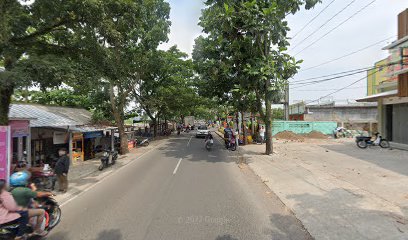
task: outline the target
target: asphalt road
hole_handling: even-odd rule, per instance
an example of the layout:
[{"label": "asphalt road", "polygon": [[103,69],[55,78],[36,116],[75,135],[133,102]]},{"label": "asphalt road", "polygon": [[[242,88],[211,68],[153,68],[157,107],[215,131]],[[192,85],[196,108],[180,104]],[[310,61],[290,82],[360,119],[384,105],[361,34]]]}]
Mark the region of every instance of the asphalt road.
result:
[{"label": "asphalt road", "polygon": [[87,191],[63,206],[63,217],[61,223],[52,231],[47,239],[56,240],[132,240],[136,239],[157,240],[190,240],[201,239],[205,240],[292,239],[311,239],[310,235],[304,230],[300,222],[288,211],[274,194],[269,192],[265,185],[247,168],[239,168],[235,162],[237,158],[235,154],[224,149],[221,143],[217,141],[212,151],[208,152],[204,147],[204,140],[195,138],[193,133],[173,137],[157,148],[112,174]]}]

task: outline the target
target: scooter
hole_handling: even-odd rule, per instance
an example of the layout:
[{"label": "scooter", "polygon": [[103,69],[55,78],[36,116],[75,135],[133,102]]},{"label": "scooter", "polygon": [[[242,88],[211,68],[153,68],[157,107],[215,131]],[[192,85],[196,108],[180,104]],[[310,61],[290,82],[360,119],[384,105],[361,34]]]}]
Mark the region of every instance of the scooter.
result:
[{"label": "scooter", "polygon": [[[39,204],[39,208],[44,209],[45,211],[45,218],[43,224],[43,229],[49,232],[58,225],[60,221],[62,216],[62,212],[60,207],[58,203],[54,198],[50,197],[44,197],[36,199]],[[11,240],[15,239],[18,229],[19,225],[18,223],[10,224],[5,224],[0,225],[0,239]],[[33,232],[32,226],[27,226],[27,230],[26,233],[29,234]],[[44,238],[38,237],[34,239],[43,239]],[[28,238],[33,239],[35,238]]]},{"label": "scooter", "polygon": [[116,151],[105,150],[104,153],[104,154],[101,159],[101,165],[97,168],[101,171],[105,168],[106,168],[115,164],[118,157],[118,152]]},{"label": "scooter", "polygon": [[31,172],[32,176],[31,177],[31,181],[36,185],[38,189],[45,190],[54,190],[56,179],[56,174],[50,169],[46,170],[38,171],[33,171]]},{"label": "scooter", "polygon": [[208,151],[211,151],[212,147],[214,143],[214,140],[212,139],[208,139],[207,141],[206,139],[206,143],[205,146]]},{"label": "scooter", "polygon": [[226,139],[225,142],[226,149],[233,151],[236,151],[236,141],[234,137],[230,137],[232,138],[230,140]]},{"label": "scooter", "polygon": [[358,147],[364,149],[368,147],[369,146],[379,146],[382,148],[389,148],[390,146],[389,142],[385,139],[377,132],[376,134],[375,132],[375,139],[373,142],[371,137],[359,136],[356,137],[356,143]]},{"label": "scooter", "polygon": [[137,137],[136,142],[138,146],[148,146],[149,144],[149,139],[147,138],[138,138]]}]

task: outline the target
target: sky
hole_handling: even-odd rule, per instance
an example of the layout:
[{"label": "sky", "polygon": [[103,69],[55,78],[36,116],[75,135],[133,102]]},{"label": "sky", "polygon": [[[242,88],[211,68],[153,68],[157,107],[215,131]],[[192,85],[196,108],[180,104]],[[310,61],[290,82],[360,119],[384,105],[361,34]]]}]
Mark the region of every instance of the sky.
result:
[{"label": "sky", "polygon": [[[335,0],[332,4],[296,37],[290,41],[292,45],[289,49],[289,53],[293,55],[299,60],[303,60],[300,71],[291,81],[293,82],[311,78],[372,66],[376,62],[388,56],[388,52],[380,49],[396,39],[397,33],[397,15],[408,8],[408,0]],[[176,44],[182,51],[191,54],[194,43],[194,39],[200,35],[202,29],[197,25],[201,11],[204,5],[202,0],[169,0],[172,9],[170,16],[172,24],[168,43],[161,45],[164,49]],[[308,101],[316,100],[356,81],[359,82],[322,100],[330,99],[340,102],[350,101],[366,96],[366,72],[355,75],[322,83],[290,90],[290,103],[303,100]],[[293,36],[310,20],[314,17],[333,0],[324,0],[312,10],[302,10],[294,15],[287,17],[291,31],[288,36]],[[353,52],[388,38],[390,39],[358,53],[323,66],[308,70],[301,70],[317,65]],[[306,37],[317,29],[351,2],[353,3],[309,38],[305,40]],[[325,37],[321,37],[355,13],[357,14]],[[295,54],[317,39],[321,39],[317,43],[299,54]],[[358,13],[360,9],[368,5],[365,9]]]}]

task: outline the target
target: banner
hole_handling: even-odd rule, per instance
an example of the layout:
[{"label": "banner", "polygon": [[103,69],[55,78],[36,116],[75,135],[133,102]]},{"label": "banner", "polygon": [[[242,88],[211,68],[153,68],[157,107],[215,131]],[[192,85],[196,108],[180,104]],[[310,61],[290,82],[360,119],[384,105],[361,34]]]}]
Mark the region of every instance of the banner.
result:
[{"label": "banner", "polygon": [[10,147],[10,127],[8,126],[0,126],[0,179],[3,179],[8,180],[9,174],[10,173],[9,168],[9,159],[10,155],[9,151]]}]

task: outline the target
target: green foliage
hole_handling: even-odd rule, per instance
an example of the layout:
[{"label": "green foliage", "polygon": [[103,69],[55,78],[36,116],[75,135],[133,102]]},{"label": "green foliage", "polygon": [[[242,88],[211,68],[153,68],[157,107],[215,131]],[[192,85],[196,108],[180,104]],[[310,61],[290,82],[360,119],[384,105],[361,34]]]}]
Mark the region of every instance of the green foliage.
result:
[{"label": "green foliage", "polygon": [[[203,93],[217,97],[224,101],[228,100],[236,109],[241,111],[256,108],[266,124],[267,137],[271,131],[272,113],[271,104],[278,99],[279,95],[288,83],[288,79],[297,73],[299,61],[286,53],[289,43],[287,34],[290,29],[286,20],[286,15],[296,13],[303,4],[307,10],[320,1],[313,0],[206,0],[206,7],[202,12],[199,24],[202,28],[207,37],[200,37],[196,39],[193,56],[197,70],[200,75],[200,83]],[[267,139],[267,154],[272,153],[272,144],[271,139]],[[263,103],[267,107],[263,111]]]},{"label": "green foliage", "polygon": [[144,109],[151,119],[155,121],[157,117],[169,119],[177,119],[182,115],[191,115],[194,111],[196,107],[200,102],[193,84],[193,78],[194,74],[192,66],[192,61],[187,59],[187,54],[180,51],[175,46],[166,51],[160,50],[149,51],[146,57],[146,61],[140,76],[140,81],[138,81],[132,94],[140,108]]}]

